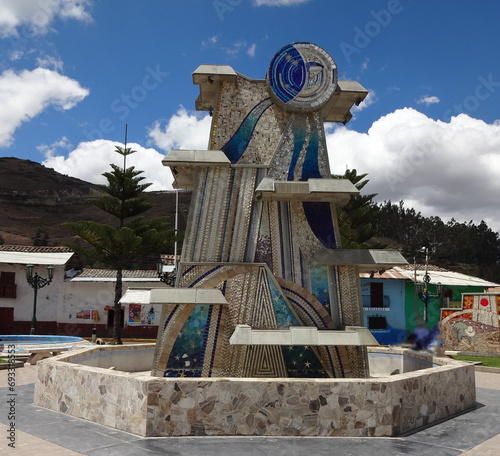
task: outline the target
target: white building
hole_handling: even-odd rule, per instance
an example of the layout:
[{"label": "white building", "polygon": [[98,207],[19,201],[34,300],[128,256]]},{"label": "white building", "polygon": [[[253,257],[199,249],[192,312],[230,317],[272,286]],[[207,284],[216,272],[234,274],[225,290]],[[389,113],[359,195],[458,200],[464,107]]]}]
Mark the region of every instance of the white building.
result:
[{"label": "white building", "polygon": [[43,278],[48,278],[48,266],[54,266],[54,273],[52,282],[37,291],[37,303],[36,314],[38,334],[56,334],[57,330],[58,309],[63,305],[63,288],[66,264],[74,254],[67,247],[25,246],[16,246],[0,245],[0,334],[29,334],[32,320],[34,304],[34,290],[26,280],[26,265],[30,264],[34,266],[33,274],[37,274]]},{"label": "white building", "polygon": [[[105,337],[112,334],[113,320],[113,309],[116,278],[116,271],[105,269],[85,269],[81,272],[70,268],[69,261],[73,255],[72,251],[65,247],[12,246],[4,245],[0,247],[0,334],[30,334],[34,303],[34,290],[28,283],[26,277],[26,265],[33,264],[35,273],[44,278],[48,277],[47,266],[54,266],[54,275],[51,283],[38,290],[36,314],[37,322],[37,334],[59,334],[84,337],[91,337],[93,328],[96,328],[98,337]],[[123,337],[146,338],[156,338],[161,306],[142,306],[138,304],[128,304],[122,307]],[[166,287],[158,278],[155,270],[145,271],[123,271],[123,293],[129,287]],[[170,271],[174,266],[165,266],[164,271]]]}]

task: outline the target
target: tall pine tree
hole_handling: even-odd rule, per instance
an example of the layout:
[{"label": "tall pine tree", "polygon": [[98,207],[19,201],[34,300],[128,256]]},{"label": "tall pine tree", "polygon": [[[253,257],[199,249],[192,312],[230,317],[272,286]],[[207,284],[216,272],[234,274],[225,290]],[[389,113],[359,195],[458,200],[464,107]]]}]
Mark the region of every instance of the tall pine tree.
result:
[{"label": "tall pine tree", "polygon": [[85,241],[86,245],[81,244],[79,239],[66,244],[77,253],[102,265],[116,270],[116,279],[114,305],[113,344],[122,344],[121,337],[121,306],[119,302],[122,296],[122,284],[123,270],[130,267],[154,253],[159,253],[176,240],[175,230],[168,228],[168,217],[162,217],[146,220],[140,215],[152,207],[146,198],[145,191],[151,184],[142,182],[145,178],[139,175],[144,172],[136,170],[133,166],[126,168],[126,157],[136,152],[126,147],[126,142],[124,148],[116,146],[115,152],[123,156],[123,168],[111,164],[112,171],[103,173],[108,182],[107,185],[98,185],[105,195],[89,200],[92,204],[115,217],[117,222],[114,226],[90,221],[82,221],[63,223],[65,227]]},{"label": "tall pine tree", "polygon": [[[372,223],[378,212],[378,208],[372,199],[378,194],[372,194],[362,195],[352,196],[347,206],[337,208],[337,214],[342,244],[342,248],[347,249],[363,249],[386,248],[381,244],[373,242],[369,243],[378,233]],[[366,179],[367,173],[358,175],[356,169],[350,170],[347,169],[343,176],[337,175],[331,177],[342,179],[347,179],[351,181],[360,192],[370,180]]]}]

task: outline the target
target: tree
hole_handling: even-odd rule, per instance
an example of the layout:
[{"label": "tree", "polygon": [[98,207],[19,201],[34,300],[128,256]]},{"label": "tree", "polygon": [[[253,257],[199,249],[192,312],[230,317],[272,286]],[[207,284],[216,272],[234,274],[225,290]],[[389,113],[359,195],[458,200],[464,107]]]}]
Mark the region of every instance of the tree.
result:
[{"label": "tree", "polygon": [[48,231],[46,225],[38,225],[35,230],[35,234],[33,240],[33,245],[36,246],[48,246],[49,244],[49,236]]},{"label": "tree", "polygon": [[[337,214],[342,244],[342,248],[351,249],[384,248],[384,246],[377,244],[368,245],[368,241],[378,234],[372,223],[378,212],[378,208],[373,201],[376,194],[360,195],[352,196],[347,206],[337,208]],[[358,175],[356,169],[351,170],[347,170],[343,176],[333,175],[332,178],[346,179],[350,180],[355,186],[359,190],[363,189],[370,180],[366,179],[367,173]]]},{"label": "tree", "polygon": [[382,235],[401,244],[403,255],[407,257],[415,257],[422,247],[428,247],[433,255],[432,260],[434,264],[447,268],[451,267],[467,274],[477,275],[482,278],[496,282],[500,280],[500,237],[498,233],[492,231],[483,220],[477,226],[472,221],[460,223],[453,218],[445,224],[438,216],[424,217],[412,208],[405,208],[402,199],[398,204],[394,204],[389,201],[379,205],[379,211],[376,221],[376,226]]},{"label": "tree", "polygon": [[128,148],[123,148],[116,146],[115,152],[123,156],[124,163],[122,168],[111,163],[112,172],[102,173],[109,183],[98,186],[106,195],[89,200],[92,204],[115,217],[118,221],[115,226],[89,221],[82,221],[63,223],[65,227],[85,241],[87,245],[82,245],[78,239],[66,245],[82,256],[92,259],[105,267],[109,267],[116,270],[116,279],[114,305],[113,344],[121,344],[121,323],[120,319],[121,307],[119,302],[122,296],[122,283],[123,269],[130,268],[140,260],[156,252],[160,252],[168,245],[173,243],[176,238],[175,229],[168,229],[168,217],[162,217],[146,220],[139,215],[151,208],[152,204],[148,202],[144,193],[151,184],[143,183],[144,177],[139,175],[144,171],[138,171],[133,167],[126,168],[126,157],[136,152]]}]

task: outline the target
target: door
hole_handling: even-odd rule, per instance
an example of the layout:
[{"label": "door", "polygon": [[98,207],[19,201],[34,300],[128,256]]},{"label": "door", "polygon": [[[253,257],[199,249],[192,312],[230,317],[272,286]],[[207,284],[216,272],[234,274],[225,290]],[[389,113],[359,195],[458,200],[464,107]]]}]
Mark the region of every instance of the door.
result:
[{"label": "door", "polygon": [[[114,321],[114,312],[113,308],[108,310],[107,323],[107,337],[112,337],[113,333]],[[124,323],[124,310],[122,309],[120,313],[121,313],[120,324],[123,331]]]},{"label": "door", "polygon": [[0,307],[0,334],[7,335],[11,335],[13,326],[14,318],[14,308],[10,307]]}]

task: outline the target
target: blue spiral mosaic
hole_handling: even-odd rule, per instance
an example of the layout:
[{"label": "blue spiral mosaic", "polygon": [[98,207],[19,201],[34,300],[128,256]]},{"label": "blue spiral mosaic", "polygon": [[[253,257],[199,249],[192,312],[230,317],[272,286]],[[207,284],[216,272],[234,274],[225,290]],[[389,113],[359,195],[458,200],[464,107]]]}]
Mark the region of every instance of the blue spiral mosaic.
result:
[{"label": "blue spiral mosaic", "polygon": [[272,58],[266,78],[268,83],[270,93],[275,103],[286,109],[300,111],[310,111],[318,109],[328,101],[337,87],[337,68],[335,63],[328,53],[318,46],[311,43],[300,42],[287,45],[280,49]]}]

